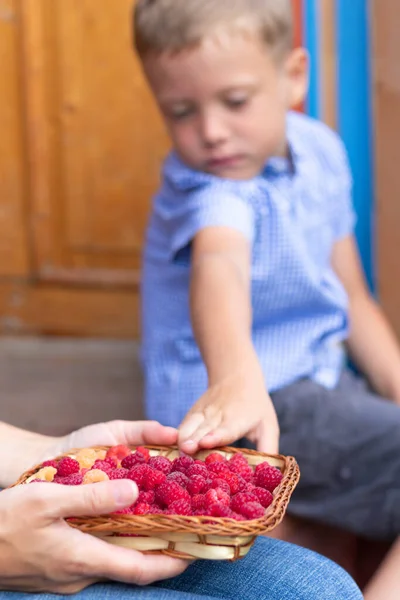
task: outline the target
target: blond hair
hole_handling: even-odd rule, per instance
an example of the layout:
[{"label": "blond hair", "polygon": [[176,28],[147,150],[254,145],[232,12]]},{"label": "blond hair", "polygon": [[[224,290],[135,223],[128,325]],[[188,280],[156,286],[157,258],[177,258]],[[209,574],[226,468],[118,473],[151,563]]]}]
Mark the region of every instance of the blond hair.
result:
[{"label": "blond hair", "polygon": [[286,55],[293,47],[293,25],[291,0],[136,0],[134,11],[134,43],[139,56],[143,57],[150,53],[174,53],[200,44],[202,40],[219,27],[229,25],[241,28],[245,31],[257,32],[274,55],[280,58]]}]

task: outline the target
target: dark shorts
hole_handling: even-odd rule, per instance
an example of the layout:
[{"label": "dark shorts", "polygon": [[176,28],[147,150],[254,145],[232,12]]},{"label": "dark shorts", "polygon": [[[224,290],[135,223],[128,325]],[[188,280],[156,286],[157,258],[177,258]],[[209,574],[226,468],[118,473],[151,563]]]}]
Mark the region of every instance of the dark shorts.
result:
[{"label": "dark shorts", "polygon": [[400,534],[400,407],[372,393],[363,380],[346,371],[335,390],[328,390],[309,380],[302,380],[272,395],[281,429],[281,439],[280,450],[283,454],[295,456],[301,468],[301,479],[290,504],[290,512],[296,515],[338,526],[359,534],[378,539],[391,539]]}]

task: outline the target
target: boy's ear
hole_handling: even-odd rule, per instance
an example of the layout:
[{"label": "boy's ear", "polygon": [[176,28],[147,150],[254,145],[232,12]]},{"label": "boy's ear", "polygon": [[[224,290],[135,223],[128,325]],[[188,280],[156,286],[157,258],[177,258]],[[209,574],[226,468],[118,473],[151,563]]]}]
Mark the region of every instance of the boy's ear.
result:
[{"label": "boy's ear", "polygon": [[307,50],[301,47],[292,50],[286,61],[285,68],[289,84],[289,95],[288,100],[289,108],[295,108],[302,104],[308,92],[309,78],[309,56]]}]

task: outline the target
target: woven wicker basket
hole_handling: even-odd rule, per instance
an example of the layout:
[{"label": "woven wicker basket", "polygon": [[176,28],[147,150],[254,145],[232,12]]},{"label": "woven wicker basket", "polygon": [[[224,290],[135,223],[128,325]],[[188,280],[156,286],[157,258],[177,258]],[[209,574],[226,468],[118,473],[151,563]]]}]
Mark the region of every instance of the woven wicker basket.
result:
[{"label": "woven wicker basket", "polygon": [[[243,453],[252,467],[265,461],[280,469],[283,475],[281,483],[274,492],[274,500],[262,518],[244,521],[206,516],[154,515],[111,515],[92,517],[71,518],[67,520],[70,526],[100,538],[112,544],[136,549],[144,553],[161,554],[187,559],[236,560],[245,556],[253,544],[257,536],[268,533],[282,521],[292,493],[298,482],[300,474],[296,460],[292,457],[265,454],[250,450],[223,447],[216,451],[228,458],[239,452]],[[152,456],[162,455],[172,459],[180,455],[178,449],[159,446],[146,446]],[[15,485],[24,484],[35,478],[35,474],[40,469],[40,465],[22,475]],[[212,451],[199,451],[194,458],[204,459]],[[73,450],[62,456],[75,456],[78,450]],[[109,447],[95,447],[98,452],[105,451]]]}]

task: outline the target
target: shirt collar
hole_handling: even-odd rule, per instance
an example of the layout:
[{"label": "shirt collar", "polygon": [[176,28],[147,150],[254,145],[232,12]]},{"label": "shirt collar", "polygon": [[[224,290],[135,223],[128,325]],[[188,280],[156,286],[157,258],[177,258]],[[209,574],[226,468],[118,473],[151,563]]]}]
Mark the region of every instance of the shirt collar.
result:
[{"label": "shirt collar", "polygon": [[261,175],[267,176],[274,176],[287,175],[294,176],[297,172],[299,163],[305,155],[305,151],[303,143],[296,126],[296,113],[288,112],[287,119],[286,129],[287,135],[288,157],[271,157],[267,162]]}]

